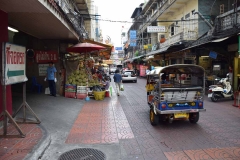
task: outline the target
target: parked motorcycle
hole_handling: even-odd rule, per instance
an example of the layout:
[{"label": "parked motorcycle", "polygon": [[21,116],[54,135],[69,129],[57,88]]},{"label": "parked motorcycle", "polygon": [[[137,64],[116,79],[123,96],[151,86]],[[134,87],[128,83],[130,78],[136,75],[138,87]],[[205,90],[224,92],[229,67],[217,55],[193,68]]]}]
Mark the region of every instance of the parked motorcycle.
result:
[{"label": "parked motorcycle", "polygon": [[216,84],[218,85],[210,85],[209,88],[208,93],[209,91],[208,96],[209,99],[210,97],[213,102],[217,102],[219,100],[223,98],[232,98],[233,101],[234,99],[234,94],[232,90],[232,87],[229,81],[229,74],[227,74],[226,78],[224,78],[220,79],[218,83]]}]

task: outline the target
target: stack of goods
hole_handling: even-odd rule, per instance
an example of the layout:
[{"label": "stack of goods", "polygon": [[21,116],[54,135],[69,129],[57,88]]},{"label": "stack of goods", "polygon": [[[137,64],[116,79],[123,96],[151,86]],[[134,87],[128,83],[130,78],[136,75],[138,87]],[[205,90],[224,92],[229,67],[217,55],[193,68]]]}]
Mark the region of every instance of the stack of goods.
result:
[{"label": "stack of goods", "polygon": [[68,84],[66,84],[65,87],[65,97],[70,98],[75,98],[76,96],[76,85]]},{"label": "stack of goods", "polygon": [[66,84],[71,84],[79,86],[87,86],[88,78],[85,70],[83,69],[79,70],[77,70],[72,73],[71,74],[68,78],[66,82]]},{"label": "stack of goods", "polygon": [[89,85],[88,83],[89,87],[91,87],[99,85],[99,82],[97,78],[90,80],[89,81]]},{"label": "stack of goods", "polygon": [[77,91],[76,95],[77,99],[85,99],[87,96],[87,86],[77,86]]}]

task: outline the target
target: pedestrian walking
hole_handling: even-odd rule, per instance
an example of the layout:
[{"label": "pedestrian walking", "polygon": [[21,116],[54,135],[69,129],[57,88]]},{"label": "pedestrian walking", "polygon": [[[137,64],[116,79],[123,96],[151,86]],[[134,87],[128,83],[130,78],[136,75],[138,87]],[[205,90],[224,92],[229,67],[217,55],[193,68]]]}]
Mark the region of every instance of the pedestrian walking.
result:
[{"label": "pedestrian walking", "polygon": [[119,95],[120,88],[122,81],[122,77],[120,73],[119,75],[119,70],[117,69],[113,77],[115,84],[117,92],[118,97]]},{"label": "pedestrian walking", "polygon": [[56,81],[57,83],[56,74],[57,71],[53,64],[53,62],[50,62],[48,67],[47,70],[47,74],[45,80],[48,80],[49,89],[50,91],[50,95],[56,97]]}]

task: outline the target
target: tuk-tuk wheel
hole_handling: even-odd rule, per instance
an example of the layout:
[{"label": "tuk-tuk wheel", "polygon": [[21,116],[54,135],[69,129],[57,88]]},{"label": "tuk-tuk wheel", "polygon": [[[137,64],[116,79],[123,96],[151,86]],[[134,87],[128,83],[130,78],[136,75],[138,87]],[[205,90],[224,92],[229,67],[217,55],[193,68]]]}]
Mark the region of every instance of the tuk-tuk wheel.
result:
[{"label": "tuk-tuk wheel", "polygon": [[197,123],[199,119],[199,112],[195,113],[190,113],[189,118],[190,123]]},{"label": "tuk-tuk wheel", "polygon": [[150,109],[150,122],[152,126],[154,126],[158,125],[159,121],[159,116],[158,115],[154,113],[153,109]]}]

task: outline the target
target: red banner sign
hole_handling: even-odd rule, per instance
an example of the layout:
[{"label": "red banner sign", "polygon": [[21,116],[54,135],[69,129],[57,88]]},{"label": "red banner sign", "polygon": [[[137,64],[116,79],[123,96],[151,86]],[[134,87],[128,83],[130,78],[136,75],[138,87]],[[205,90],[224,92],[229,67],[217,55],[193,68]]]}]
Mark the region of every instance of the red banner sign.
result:
[{"label": "red banner sign", "polygon": [[141,65],[140,66],[140,76],[146,76],[146,70],[147,66]]},{"label": "red banner sign", "polygon": [[58,62],[58,55],[57,51],[34,51],[35,53],[35,59],[36,63],[47,63],[51,62],[55,63]]}]

